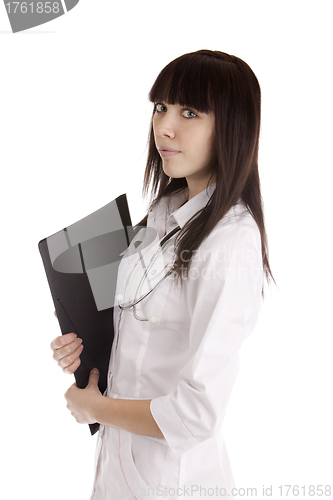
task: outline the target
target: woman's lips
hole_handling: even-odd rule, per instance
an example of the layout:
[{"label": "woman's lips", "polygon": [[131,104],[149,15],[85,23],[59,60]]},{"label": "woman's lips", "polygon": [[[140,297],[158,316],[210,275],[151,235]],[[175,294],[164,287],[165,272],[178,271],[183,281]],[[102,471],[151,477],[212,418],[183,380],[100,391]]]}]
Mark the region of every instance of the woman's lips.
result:
[{"label": "woman's lips", "polygon": [[180,153],[180,151],[175,151],[163,150],[159,150],[160,155],[163,157],[167,157],[176,155]]}]

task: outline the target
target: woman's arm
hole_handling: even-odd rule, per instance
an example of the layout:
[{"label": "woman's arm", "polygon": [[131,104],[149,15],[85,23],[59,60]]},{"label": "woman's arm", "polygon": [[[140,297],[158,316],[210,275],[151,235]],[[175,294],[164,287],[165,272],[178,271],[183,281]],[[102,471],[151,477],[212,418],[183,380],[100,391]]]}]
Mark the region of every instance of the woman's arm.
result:
[{"label": "woman's arm", "polygon": [[180,455],[188,451],[193,447],[219,433],[233,386],[239,369],[239,351],[244,340],[253,330],[259,313],[263,280],[263,273],[260,231],[251,217],[245,213],[221,224],[207,238],[200,248],[191,264],[191,273],[192,279],[188,280],[186,290],[186,304],[191,320],[187,342],[191,350],[187,363],[179,370],[179,381],[176,387],[167,394],[152,399],[150,410],[168,445],[174,452]]},{"label": "woman's arm", "polygon": [[157,425],[150,411],[150,404],[151,400],[136,400],[116,399],[103,397],[95,409],[94,414],[97,422],[126,430],[134,433],[163,438],[163,434]]},{"label": "woman's arm", "polygon": [[74,383],[68,390],[65,395],[67,402],[67,407],[78,423],[86,423],[91,424],[96,422],[114,427],[120,428],[134,433],[146,435],[154,437],[164,437],[156,423],[150,411],[150,404],[151,400],[133,400],[109,398],[102,395],[98,387],[98,380],[99,376],[98,371],[94,372],[95,368],[90,374],[88,386],[84,389],[79,389]]}]

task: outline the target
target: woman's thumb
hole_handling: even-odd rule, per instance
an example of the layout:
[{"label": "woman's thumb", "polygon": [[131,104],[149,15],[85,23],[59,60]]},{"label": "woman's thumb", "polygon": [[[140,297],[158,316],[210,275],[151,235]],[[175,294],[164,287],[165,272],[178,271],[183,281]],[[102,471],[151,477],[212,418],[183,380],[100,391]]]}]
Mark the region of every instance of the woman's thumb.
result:
[{"label": "woman's thumb", "polygon": [[97,368],[93,368],[90,373],[89,381],[92,381],[90,380],[97,376],[97,381],[99,377],[99,372]]}]

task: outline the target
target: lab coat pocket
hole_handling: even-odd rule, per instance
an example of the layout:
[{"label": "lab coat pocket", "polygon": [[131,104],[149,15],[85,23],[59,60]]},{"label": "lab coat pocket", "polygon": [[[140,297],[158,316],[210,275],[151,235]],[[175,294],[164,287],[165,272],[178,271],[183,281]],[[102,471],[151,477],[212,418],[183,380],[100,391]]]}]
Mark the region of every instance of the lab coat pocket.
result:
[{"label": "lab coat pocket", "polygon": [[[134,434],[120,429],[119,455],[122,469],[127,486],[137,500],[146,500],[147,496],[156,496],[170,500],[178,500],[177,489],[178,491],[178,480],[179,458],[174,454],[170,448],[153,440],[148,439],[146,436]],[[170,452],[173,456],[174,460],[170,461]]]},{"label": "lab coat pocket", "polygon": [[146,484],[142,479],[137,470],[133,459],[132,450],[132,435],[130,432],[120,429],[119,432],[119,458],[121,467],[128,490],[130,491],[137,500],[144,500],[149,493],[149,488]]}]

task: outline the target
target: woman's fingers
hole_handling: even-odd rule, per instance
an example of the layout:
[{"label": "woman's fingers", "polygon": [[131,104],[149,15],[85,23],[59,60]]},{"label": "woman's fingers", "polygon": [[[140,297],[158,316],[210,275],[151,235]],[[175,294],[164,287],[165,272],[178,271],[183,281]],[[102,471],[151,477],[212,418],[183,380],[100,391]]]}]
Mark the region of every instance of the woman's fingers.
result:
[{"label": "woman's fingers", "polygon": [[[65,347],[58,350],[54,357],[58,361],[58,365],[65,371],[66,367],[68,369],[76,362],[82,352],[83,346],[81,345],[81,339],[78,339],[80,342],[73,342],[74,348],[71,344]],[[71,373],[73,373],[71,370],[67,370]]]},{"label": "woman's fingers", "polygon": [[57,314],[55,310],[54,313],[55,317],[57,317]]},{"label": "woman's fingers", "polygon": [[77,369],[80,366],[81,362],[80,358],[77,358],[74,363],[73,363],[62,370],[66,373],[73,374]]},{"label": "woman's fingers", "polygon": [[79,357],[81,353],[83,348],[82,343],[82,339],[76,337],[75,333],[71,333],[58,337],[53,340],[50,347],[53,351],[53,357],[58,363],[65,373],[73,373],[77,369],[80,364],[80,360]]},{"label": "woman's fingers", "polygon": [[77,336],[75,333],[71,332],[72,333],[65,334],[60,336],[56,338],[52,341],[50,346],[53,351],[54,351],[74,342],[77,338]]}]

